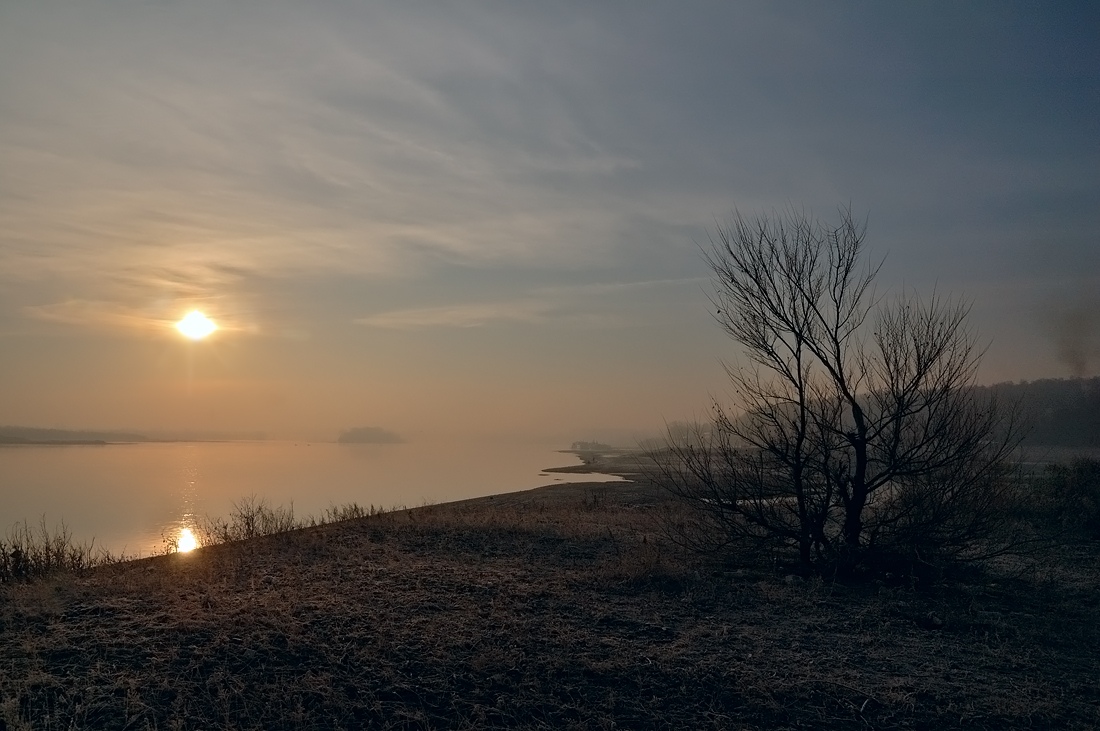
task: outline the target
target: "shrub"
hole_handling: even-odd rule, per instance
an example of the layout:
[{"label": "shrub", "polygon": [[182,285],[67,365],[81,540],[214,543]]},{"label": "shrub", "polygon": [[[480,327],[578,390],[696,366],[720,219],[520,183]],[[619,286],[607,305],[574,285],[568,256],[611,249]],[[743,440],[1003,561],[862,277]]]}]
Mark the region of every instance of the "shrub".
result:
[{"label": "shrub", "polygon": [[1033,516],[1046,529],[1064,536],[1081,537],[1093,540],[1100,540],[1100,460],[1088,458],[1079,458],[1068,464],[1053,464],[1048,466],[1040,479],[1034,495],[1034,506]]}]

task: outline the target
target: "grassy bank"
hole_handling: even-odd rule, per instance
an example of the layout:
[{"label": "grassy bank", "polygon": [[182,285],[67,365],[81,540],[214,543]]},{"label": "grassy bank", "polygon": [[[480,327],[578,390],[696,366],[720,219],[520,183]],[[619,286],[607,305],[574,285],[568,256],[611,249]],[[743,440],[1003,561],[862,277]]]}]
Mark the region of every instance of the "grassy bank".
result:
[{"label": "grassy bank", "polygon": [[988,574],[923,592],[872,584],[848,586],[787,578],[765,563],[719,565],[679,556],[654,531],[658,494],[643,483],[570,485],[373,516],[86,571],[4,588],[0,614],[0,729],[655,728],[969,728],[1093,728],[1100,724],[1100,568],[1095,544],[1068,549],[1041,572]]}]

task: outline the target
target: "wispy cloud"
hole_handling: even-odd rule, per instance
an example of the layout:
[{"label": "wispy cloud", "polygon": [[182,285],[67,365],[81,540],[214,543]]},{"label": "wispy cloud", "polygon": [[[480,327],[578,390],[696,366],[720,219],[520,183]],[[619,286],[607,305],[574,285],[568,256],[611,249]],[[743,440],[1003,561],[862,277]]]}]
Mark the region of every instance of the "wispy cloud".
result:
[{"label": "wispy cloud", "polygon": [[21,307],[23,314],[31,319],[85,329],[99,330],[120,335],[141,336],[161,334],[176,335],[175,325],[184,314],[192,309],[199,309],[216,321],[219,331],[258,334],[259,327],[242,316],[241,312],[228,305],[224,298],[151,300],[144,304],[133,304],[115,301],[72,298],[55,302]]},{"label": "wispy cloud", "polygon": [[481,327],[492,324],[543,323],[553,316],[555,308],[552,303],[536,300],[521,300],[507,302],[466,304],[438,307],[407,309],[381,313],[357,319],[357,324],[386,329],[467,328]]},{"label": "wispy cloud", "polygon": [[24,313],[32,318],[52,323],[117,331],[142,332],[146,333],[158,331],[168,332],[174,324],[173,320],[154,316],[148,312],[108,302],[73,299],[44,305],[27,306],[23,308]]},{"label": "wispy cloud", "polygon": [[611,282],[597,282],[586,284],[539,288],[540,292],[562,296],[597,295],[611,295],[638,290],[667,287],[696,286],[705,285],[710,281],[710,277],[678,277],[672,278]]},{"label": "wispy cloud", "polygon": [[609,327],[626,325],[628,320],[610,311],[600,303],[608,297],[650,288],[701,284],[705,278],[676,278],[656,280],[596,283],[537,288],[531,297],[492,302],[467,303],[443,306],[403,309],[379,313],[354,320],[357,324],[388,329],[468,328],[502,324],[535,324],[552,323],[589,327]]},{"label": "wispy cloud", "polygon": [[[291,276],[307,271],[383,276],[419,268],[433,257],[462,264],[605,265],[629,201],[595,201],[585,189],[641,164],[586,133],[574,106],[531,85],[512,63],[508,34],[486,36],[454,18],[445,23],[391,6],[366,17],[331,8],[326,18],[305,20],[287,8],[244,23],[230,17],[214,29],[199,15],[166,7],[140,14],[118,13],[106,3],[76,20],[53,14],[13,14],[0,51],[0,121],[0,217],[5,229],[0,255],[0,276],[88,277],[109,274],[122,266],[154,268],[192,257],[217,265],[248,266],[271,276]],[[145,37],[158,37],[156,60],[150,62]],[[55,43],[26,45],[19,38],[52,37]],[[192,38],[209,36],[210,42],[197,54]],[[88,32],[101,42],[79,42]]]}]

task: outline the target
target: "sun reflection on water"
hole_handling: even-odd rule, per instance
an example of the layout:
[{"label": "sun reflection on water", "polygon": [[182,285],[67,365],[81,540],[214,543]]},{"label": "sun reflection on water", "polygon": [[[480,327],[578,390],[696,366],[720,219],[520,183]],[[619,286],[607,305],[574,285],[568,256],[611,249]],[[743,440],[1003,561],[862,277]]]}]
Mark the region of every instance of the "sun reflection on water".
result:
[{"label": "sun reflection on water", "polygon": [[190,528],[184,527],[180,531],[177,541],[177,551],[181,553],[189,552],[198,547],[198,542],[196,537]]}]

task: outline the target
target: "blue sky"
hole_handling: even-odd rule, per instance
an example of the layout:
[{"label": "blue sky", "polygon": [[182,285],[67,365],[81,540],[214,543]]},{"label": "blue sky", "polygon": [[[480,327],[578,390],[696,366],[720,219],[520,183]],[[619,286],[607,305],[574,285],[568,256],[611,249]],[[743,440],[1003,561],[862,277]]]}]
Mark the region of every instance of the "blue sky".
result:
[{"label": "blue sky", "polygon": [[[973,324],[989,347],[981,377],[986,382],[1097,373],[1100,361],[1100,13],[1091,3],[434,3],[46,0],[0,5],[0,423],[176,429],[265,429],[277,434],[332,434],[348,426],[377,425],[408,433],[487,434],[559,439],[625,434],[705,412],[711,397],[725,398],[720,358],[738,358],[708,314],[708,274],[698,248],[734,208],[753,213],[795,204],[828,221],[841,204],[866,217],[872,255],[886,257],[879,288],[956,294],[973,300]],[[224,328],[207,343],[181,343],[170,324],[197,306]]]}]

